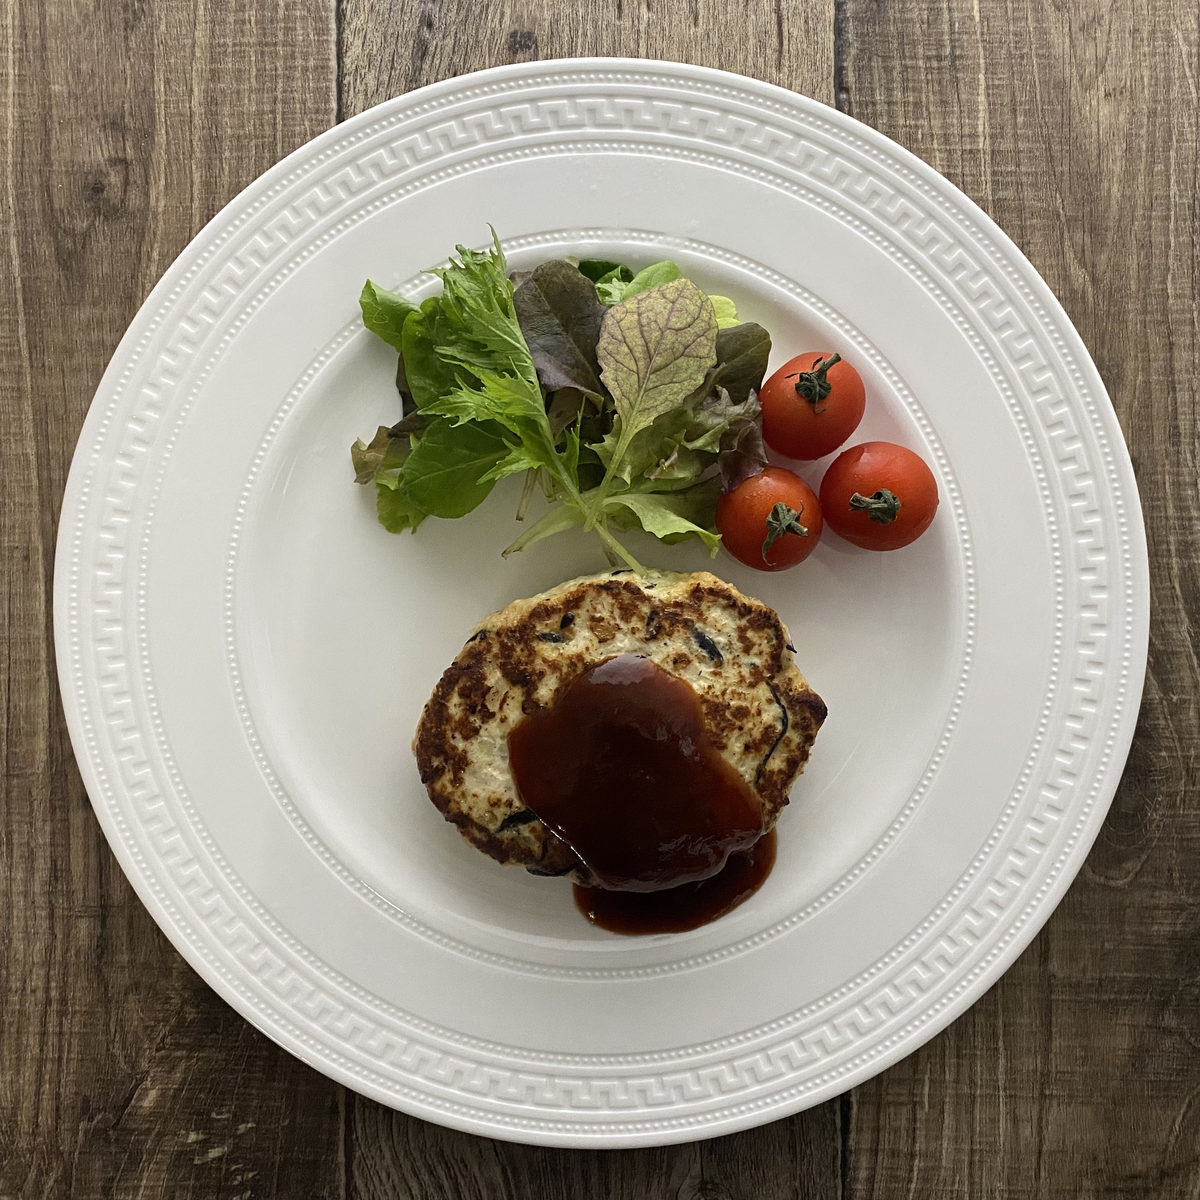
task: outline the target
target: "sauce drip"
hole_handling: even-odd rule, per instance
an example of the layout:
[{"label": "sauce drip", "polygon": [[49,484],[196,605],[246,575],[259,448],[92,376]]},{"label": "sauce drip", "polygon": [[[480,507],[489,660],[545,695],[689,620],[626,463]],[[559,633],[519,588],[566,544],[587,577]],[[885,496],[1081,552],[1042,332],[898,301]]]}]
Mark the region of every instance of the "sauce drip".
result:
[{"label": "sauce drip", "polygon": [[734,909],[758,889],[771,871],[776,856],[776,834],[773,829],[748,848],[732,853],[720,873],[707,879],[653,892],[618,891],[574,885],[575,904],[588,920],[605,929],[622,934],[645,934],[683,932],[713,921]]},{"label": "sauce drip", "polygon": [[510,764],[522,802],[570,847],[591,872],[601,889],[647,894],[709,879],[719,873],[732,853],[749,850],[762,834],[762,802],[707,737],[699,698],[689,685],[641,656],[625,654],[591,667],[565,686],[552,707],[526,715],[508,736]]}]

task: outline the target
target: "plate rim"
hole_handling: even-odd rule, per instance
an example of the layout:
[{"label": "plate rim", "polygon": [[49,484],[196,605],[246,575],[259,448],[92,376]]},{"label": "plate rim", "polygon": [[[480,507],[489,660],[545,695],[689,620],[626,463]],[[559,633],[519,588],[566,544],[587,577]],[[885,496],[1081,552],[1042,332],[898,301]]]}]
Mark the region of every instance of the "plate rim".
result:
[{"label": "plate rim", "polygon": [[[542,1145],[619,1148],[696,1141],[780,1119],[846,1091],[912,1053],[957,1018],[1003,975],[1049,919],[1078,873],[1101,828],[1128,758],[1144,683],[1149,633],[1149,566],[1140,498],[1126,443],[1104,382],[1078,331],[1050,287],[1014,241],[963,190],[893,139],[828,105],[785,88],[731,72],[666,60],[619,57],[581,57],[508,64],[444,79],[381,102],[302,144],[246,185],[188,241],[138,307],[100,379],[76,443],[60,509],[54,564],[53,624],[60,697],[75,756],[93,808],[113,852],[139,898],[176,949],[210,987],[247,1020],[290,1053],[344,1086],[424,1119],[481,1136]],[[518,79],[534,87],[564,70],[666,74],[681,87],[700,80],[765,95],[792,108],[805,109],[869,142],[877,139],[925,184],[949,195],[1013,265],[1047,311],[1096,400],[1101,421],[1106,424],[1115,450],[1104,477],[1114,479],[1127,506],[1129,570],[1132,574],[1131,675],[1119,721],[1109,728],[1113,756],[1099,780],[1098,800],[1065,863],[1038,906],[988,968],[917,1032],[842,1079],[768,1113],[714,1117],[704,1127],[658,1130],[652,1134],[615,1135],[599,1126],[589,1135],[531,1133],[500,1124],[489,1128],[450,1112],[433,1113],[403,1106],[395,1095],[309,1050],[300,1040],[265,1020],[220,970],[214,970],[155,895],[110,814],[99,801],[99,772],[87,754],[74,749],[84,744],[83,709],[67,652],[68,594],[66,579],[72,532],[70,518],[79,512],[86,454],[102,418],[96,401],[111,388],[139,335],[139,319],[160,302],[195,260],[196,252],[233,213],[244,211],[251,197],[260,198],[293,169],[375,121],[425,101],[478,85]]]}]

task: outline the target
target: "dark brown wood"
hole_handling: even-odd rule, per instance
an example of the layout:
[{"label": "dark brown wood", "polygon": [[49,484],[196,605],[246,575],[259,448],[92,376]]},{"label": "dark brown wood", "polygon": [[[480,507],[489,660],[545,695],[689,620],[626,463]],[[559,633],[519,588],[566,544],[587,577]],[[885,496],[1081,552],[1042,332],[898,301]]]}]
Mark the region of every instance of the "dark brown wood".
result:
[{"label": "dark brown wood", "polygon": [[[0,571],[4,592],[4,653],[0,666],[0,1197],[411,1198],[569,1196],[687,1200],[1194,1198],[1200,1192],[1200,802],[1200,673],[1193,645],[1200,565],[1197,447],[1200,18],[1193,0],[943,0],[939,2],[642,0],[370,3],[366,0],[127,0],[87,6],[5,0],[0,72],[4,190],[0,197]],[[841,1100],[749,1133],[656,1151],[578,1152],[535,1149],[458,1134],[397,1114],[336,1087],[257,1034],[196,978],[142,910],[103,842],[74,767],[54,684],[49,596],[55,522],[73,443],[103,366],[141,299],[188,238],[233,194],[284,153],[343,116],[421,84],[498,62],[589,53],[681,59],[745,72],[839,105],[920,153],[978,200],[1023,247],[1063,300],[1108,381],[1138,469],[1149,533],[1156,617],[1141,725],[1119,797],[1085,871],[1041,936],[995,989],[931,1045]]]},{"label": "dark brown wood", "polygon": [[853,1094],[847,1196],[873,1200],[958,1198],[1195,1197],[1200,1189],[1200,961],[1197,957],[1200,831],[1196,768],[1200,737],[1194,622],[1200,609],[1200,504],[1197,497],[1197,337],[1200,123],[1197,7],[1144,1],[893,4],[848,0],[839,28],[843,43],[840,97],[843,107],[923,156],[979,202],[1021,246],[1057,293],[1096,359],[1128,438],[1141,488],[1151,555],[1154,622],[1145,698],[1131,760],[1108,821],[1082,875],[1032,947],[989,995],[933,1044]]},{"label": "dark brown wood", "polygon": [[273,6],[239,3],[22,4],[5,3],[0,46],[0,138],[3,144],[0,414],[0,547],[3,553],[4,643],[0,713],[4,787],[0,829],[0,1197],[324,1197],[341,1194],[339,1089],[280,1051],[219,1001],[174,951],[137,900],[107,849],[75,769],[60,711],[52,655],[50,593],[55,524],[75,437],[104,366],[145,293],[201,224],[272,162],[331,123],[335,114],[334,20],[329,6],[284,0]]},{"label": "dark brown wood", "polygon": [[358,1200],[454,1200],[469,1196],[504,1198],[591,1196],[619,1200],[831,1200],[839,1195],[839,1106],[836,1102],[755,1130],[709,1141],[656,1149],[620,1151],[571,1151],[520,1146],[442,1130],[355,1097],[350,1121],[351,1139],[348,1154],[349,1199]]}]

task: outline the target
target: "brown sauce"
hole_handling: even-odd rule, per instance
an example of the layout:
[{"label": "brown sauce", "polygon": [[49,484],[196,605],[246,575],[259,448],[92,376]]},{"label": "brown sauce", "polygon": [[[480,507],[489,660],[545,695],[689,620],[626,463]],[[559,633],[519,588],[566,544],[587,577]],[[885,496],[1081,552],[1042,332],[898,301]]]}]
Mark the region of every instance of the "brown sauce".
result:
[{"label": "brown sauce", "polygon": [[711,922],[733,910],[757,890],[769,874],[774,864],[776,852],[776,834],[772,829],[749,848],[732,853],[720,873],[707,879],[653,892],[618,891],[574,885],[575,904],[588,920],[605,929],[622,934],[645,934],[683,932]]},{"label": "brown sauce", "polygon": [[[635,931],[694,928],[732,908],[755,889],[771,867],[774,842],[763,844],[761,800],[708,739],[699,698],[689,685],[643,657],[622,654],[590,668],[565,686],[552,707],[526,715],[508,736],[510,764],[522,801],[589,869],[599,887],[582,889],[581,906],[596,923],[630,932],[639,897],[651,927]],[[649,895],[667,895],[666,888],[678,894],[654,907]],[[732,855],[741,855],[727,871],[721,871]],[[736,881],[742,875],[755,880],[748,887]],[[603,891],[622,898],[594,900]]]}]

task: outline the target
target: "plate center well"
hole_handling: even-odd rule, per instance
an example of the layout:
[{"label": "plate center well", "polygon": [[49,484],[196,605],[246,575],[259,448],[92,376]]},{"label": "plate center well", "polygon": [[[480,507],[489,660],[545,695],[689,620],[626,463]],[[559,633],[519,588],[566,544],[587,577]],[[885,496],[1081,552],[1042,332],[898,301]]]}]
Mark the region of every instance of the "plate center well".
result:
[{"label": "plate center well", "polygon": [[[573,907],[569,885],[498,866],[467,845],[428,803],[409,746],[424,700],[475,624],[508,602],[607,566],[597,542],[582,534],[560,535],[506,561],[499,552],[521,529],[513,520],[520,484],[506,480],[476,512],[457,522],[428,520],[415,535],[390,535],[375,522],[373,494],[351,482],[348,444],[398,416],[393,352],[362,330],[346,329],[302,377],[248,487],[229,612],[251,729],[277,796],[330,863],[420,925],[476,948],[538,958],[569,952],[614,962],[645,944],[590,928]],[[899,555],[858,552],[829,534],[806,564],[778,575],[751,571],[724,554],[712,561],[699,547],[665,547],[647,537],[632,543],[642,561],[672,570],[711,570],[775,607],[791,630],[799,664],[830,708],[830,717],[781,821],[778,865],[763,889],[738,911],[708,929],[655,941],[700,952],[770,927],[815,903],[892,835],[918,799],[960,682],[965,610],[962,552],[948,511],[923,540]],[[853,356],[868,385],[869,413],[854,439],[889,438],[923,450],[923,436],[883,357],[862,332],[815,308],[801,291],[768,281],[750,265],[714,261],[675,239],[660,244],[586,246],[586,252],[622,258],[637,267],[670,256],[707,289],[734,297],[743,319],[758,320],[774,335],[772,368],[799,351],[832,345]],[[526,267],[566,249],[546,245],[511,252],[512,265]],[[825,464],[796,466],[816,487]],[[889,734],[877,736],[884,708]],[[874,619],[885,602],[891,619]]]}]

